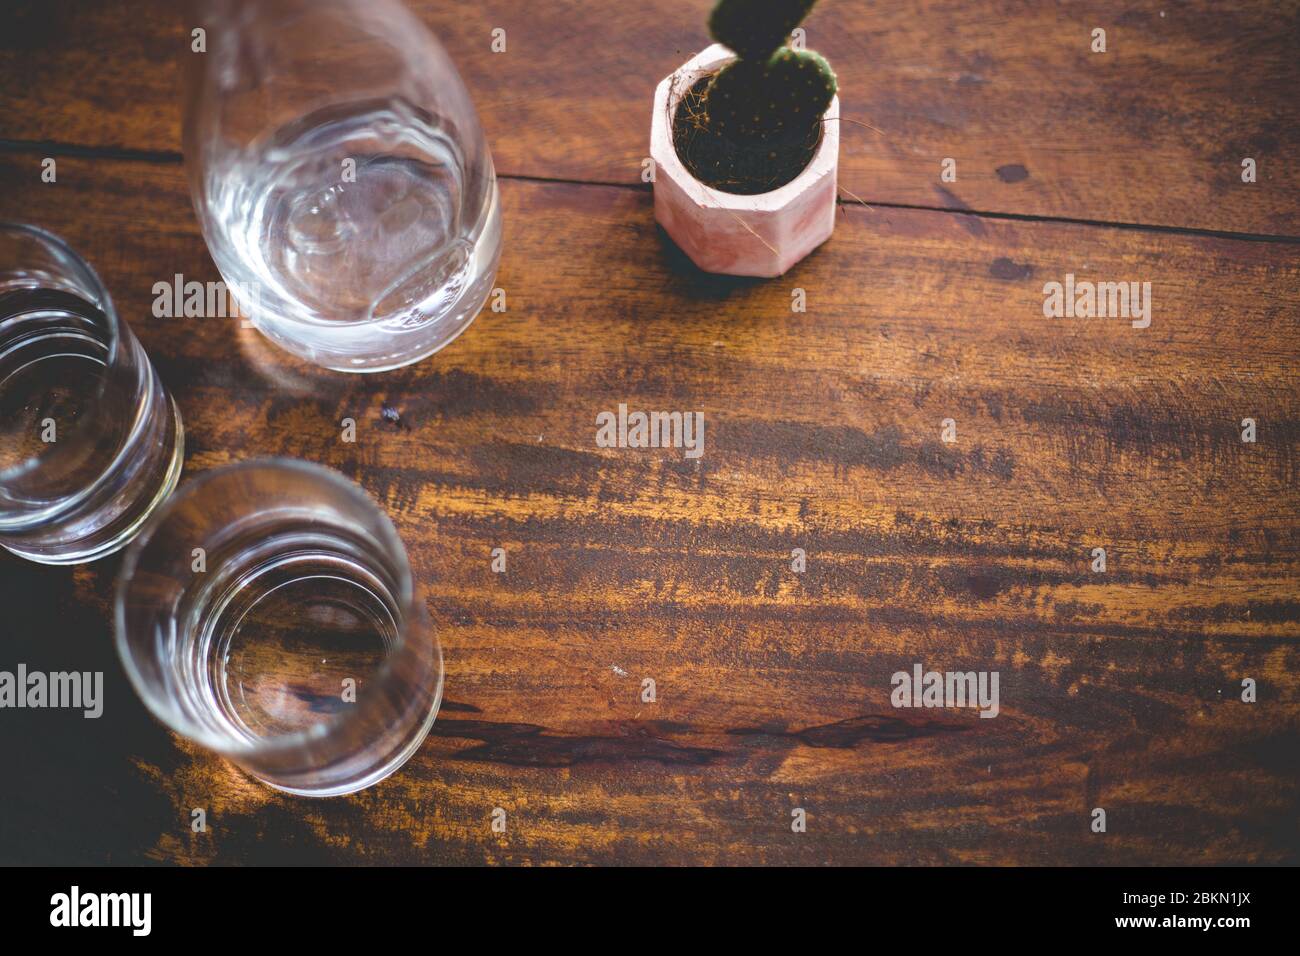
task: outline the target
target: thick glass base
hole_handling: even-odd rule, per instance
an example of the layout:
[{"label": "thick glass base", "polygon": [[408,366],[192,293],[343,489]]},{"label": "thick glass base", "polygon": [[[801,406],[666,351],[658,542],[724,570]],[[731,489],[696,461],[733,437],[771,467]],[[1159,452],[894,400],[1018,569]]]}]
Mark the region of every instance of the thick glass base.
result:
[{"label": "thick glass base", "polygon": [[298,786],[247,771],[255,779],[274,789],[296,796],[325,798],[346,795],[358,792],[379,783],[400,769],[416,752],[423,743],[433,726],[441,704],[443,684],[440,665],[438,684],[428,714],[405,744],[395,749],[387,755],[377,758],[371,768],[340,781],[324,782],[315,786]]},{"label": "thick glass base", "polygon": [[398,319],[332,326],[293,321],[255,311],[251,324],[272,342],[302,359],[334,371],[353,373],[383,372],[416,363],[447,347],[471,325],[491,295],[501,255],[501,210],[496,184],[477,239],[455,241],[440,262],[415,270],[386,296],[386,301],[404,303],[403,307],[392,306],[389,310],[401,313]]},{"label": "thick glass base", "polygon": [[172,399],[168,396],[174,430],[170,457],[157,468],[158,479],[152,488],[142,488],[136,505],[125,512],[124,516],[113,522],[113,529],[104,536],[93,535],[74,545],[62,543],[33,546],[9,542],[2,544],[4,548],[17,556],[37,563],[59,566],[87,563],[106,557],[122,549],[137,535],[147,519],[172,494],[178,483],[184,460],[184,426],[179,410]]}]

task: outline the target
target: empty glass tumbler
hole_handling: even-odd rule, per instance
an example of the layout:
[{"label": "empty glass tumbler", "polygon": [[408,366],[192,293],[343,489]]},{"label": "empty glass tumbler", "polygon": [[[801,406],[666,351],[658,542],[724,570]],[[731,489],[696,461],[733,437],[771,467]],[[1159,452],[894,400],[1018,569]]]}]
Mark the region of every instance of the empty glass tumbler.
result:
[{"label": "empty glass tumbler", "polygon": [[418,748],[434,722],[443,690],[440,648],[413,579],[407,555],[390,520],[360,488],[329,468],[290,459],[265,459],[219,468],[185,484],[153,517],[126,553],[116,596],[116,641],[126,672],[149,709],[171,729],[231,759],[265,783],[292,793],[319,797],[349,793],[374,784],[401,766]]},{"label": "empty glass tumbler", "polygon": [[175,486],[183,460],[183,430],[179,413],[137,340],[116,312],[110,296],[90,266],[57,237],[33,226],[0,223],[0,545],[24,558],[53,565],[91,561],[121,548]]},{"label": "empty glass tumbler", "polygon": [[196,4],[194,29],[204,31],[189,58],[184,146],[194,203],[212,258],[255,326],[273,341],[304,359],[340,371],[378,371],[413,363],[447,345],[472,322],[491,291],[501,249],[500,209],[492,161],[473,104],[450,59],[426,27],[397,0],[209,0]]}]

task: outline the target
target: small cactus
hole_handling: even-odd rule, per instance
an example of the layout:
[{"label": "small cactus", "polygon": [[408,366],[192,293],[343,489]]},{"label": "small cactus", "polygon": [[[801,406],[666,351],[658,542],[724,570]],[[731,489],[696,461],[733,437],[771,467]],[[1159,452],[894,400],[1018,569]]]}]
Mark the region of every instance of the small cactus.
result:
[{"label": "small cactus", "polygon": [[836,79],[825,59],[813,51],[796,51],[783,47],[778,49],[765,61],[735,60],[718,72],[705,92],[705,110],[710,128],[736,144],[804,139],[820,121],[836,91]]},{"label": "small cactus", "polygon": [[732,49],[741,59],[759,62],[766,61],[779,47],[784,46],[792,32],[809,13],[817,0],[719,0],[710,15],[709,30],[714,39]]},{"label": "small cactus", "polygon": [[718,71],[696,97],[692,107],[697,116],[690,143],[679,144],[695,161],[697,175],[716,188],[749,193],[780,187],[799,173],[820,141],[822,117],[837,91],[836,76],[825,59],[815,52],[790,49],[785,45],[790,35],[812,8],[816,0],[718,0],[709,21],[711,35],[738,55]]}]

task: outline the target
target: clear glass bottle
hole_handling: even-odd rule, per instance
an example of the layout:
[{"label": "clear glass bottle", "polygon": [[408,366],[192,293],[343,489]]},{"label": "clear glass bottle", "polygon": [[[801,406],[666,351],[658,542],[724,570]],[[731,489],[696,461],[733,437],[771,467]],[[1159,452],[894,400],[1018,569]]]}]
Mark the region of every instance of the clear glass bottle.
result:
[{"label": "clear glass bottle", "polygon": [[202,29],[188,57],[184,150],[194,204],[213,260],[256,327],[280,346],[309,361],[340,371],[379,371],[416,362],[448,344],[472,322],[491,291],[500,255],[500,210],[492,160],[471,99],[447,54],[421,21],[397,0],[203,0],[193,4],[191,30]]}]

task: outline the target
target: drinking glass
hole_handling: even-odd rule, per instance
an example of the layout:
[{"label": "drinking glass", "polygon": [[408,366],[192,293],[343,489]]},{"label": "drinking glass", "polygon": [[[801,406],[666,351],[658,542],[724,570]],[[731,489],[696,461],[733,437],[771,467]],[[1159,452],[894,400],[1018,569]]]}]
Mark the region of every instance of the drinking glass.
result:
[{"label": "drinking glass", "polygon": [[350,793],[372,785],[400,767],[422,743],[435,719],[442,693],[442,656],[425,608],[418,597],[405,550],[388,516],[356,485],[325,467],[289,459],[263,459],[222,467],[187,483],[156,513],[126,553],[116,595],[116,644],[128,676],[152,713],[171,729],[225,756],[267,784],[298,795],[327,796]]},{"label": "drinking glass", "polygon": [[490,294],[501,251],[500,207],[492,160],[470,97],[446,53],[426,27],[397,0],[211,0],[196,3],[197,28],[205,30],[205,52],[189,53],[184,148],[194,205],[212,257],[255,327],[280,346],[312,362],[340,371],[375,372],[416,362],[447,345],[471,323]]},{"label": "drinking glass", "polygon": [[183,429],[179,412],[129,327],[119,318],[109,295],[92,268],[56,236],[32,226],[0,222],[0,544],[21,557],[47,564],[70,564],[94,560],[121,548],[176,485],[183,459]]}]

